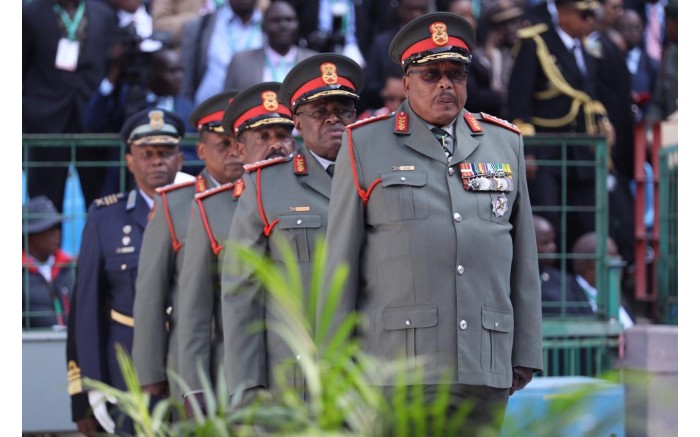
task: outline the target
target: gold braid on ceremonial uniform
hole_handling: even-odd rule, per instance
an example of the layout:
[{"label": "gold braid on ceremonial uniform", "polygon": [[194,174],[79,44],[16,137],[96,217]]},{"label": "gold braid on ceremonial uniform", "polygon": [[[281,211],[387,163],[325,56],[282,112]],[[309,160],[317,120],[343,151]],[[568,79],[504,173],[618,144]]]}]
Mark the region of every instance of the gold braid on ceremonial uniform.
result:
[{"label": "gold braid on ceremonial uniform", "polygon": [[573,99],[569,113],[562,117],[554,119],[548,119],[532,116],[532,122],[536,125],[549,128],[561,127],[574,121],[580,110],[583,108],[587,134],[592,135],[598,134],[598,130],[595,115],[605,116],[607,114],[603,105],[598,101],[594,100],[584,92],[575,89],[568,84],[555,64],[545,42],[539,34],[547,29],[546,25],[540,24],[519,33],[522,38],[530,38],[536,43],[536,52],[545,75],[554,88],[535,93],[534,97],[539,100],[547,100],[563,94]]}]

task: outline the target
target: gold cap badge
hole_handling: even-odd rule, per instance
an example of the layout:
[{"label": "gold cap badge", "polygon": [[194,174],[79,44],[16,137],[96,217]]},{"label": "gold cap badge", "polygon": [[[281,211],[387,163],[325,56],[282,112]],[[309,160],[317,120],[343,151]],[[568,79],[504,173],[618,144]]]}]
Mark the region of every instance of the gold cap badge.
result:
[{"label": "gold cap badge", "polygon": [[330,62],[326,62],[321,65],[320,68],[322,75],[322,79],[325,84],[330,85],[336,84],[338,80],[337,71],[336,65]]},{"label": "gold cap badge", "polygon": [[432,37],[432,41],[438,46],[445,46],[448,42],[447,26],[442,22],[435,22],[430,25],[430,30]]},{"label": "gold cap badge", "polygon": [[149,123],[150,127],[154,130],[162,130],[164,126],[164,115],[163,111],[159,110],[154,110],[149,112],[149,117],[150,121]]},{"label": "gold cap badge", "polygon": [[262,95],[262,104],[265,109],[271,112],[276,111],[279,105],[277,98],[277,94],[273,91],[263,91]]}]

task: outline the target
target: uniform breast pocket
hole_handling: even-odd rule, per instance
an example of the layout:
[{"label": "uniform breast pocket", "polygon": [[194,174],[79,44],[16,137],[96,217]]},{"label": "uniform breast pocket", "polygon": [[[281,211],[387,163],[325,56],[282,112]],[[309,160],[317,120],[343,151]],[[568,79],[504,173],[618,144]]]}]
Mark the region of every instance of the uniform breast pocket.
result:
[{"label": "uniform breast pocket", "polygon": [[481,363],[482,369],[494,373],[504,373],[507,367],[510,365],[513,339],[513,316],[512,311],[486,307],[482,307],[482,314]]},{"label": "uniform breast pocket", "polygon": [[483,220],[503,225],[509,224],[512,207],[512,202],[515,196],[510,192],[488,192],[470,191],[476,197],[479,217]]},{"label": "uniform breast pocket", "polygon": [[287,238],[296,252],[297,259],[302,262],[309,262],[313,251],[313,240],[321,225],[321,216],[317,215],[310,215],[296,214],[290,215],[280,216],[277,228],[284,231]]},{"label": "uniform breast pocket", "polygon": [[428,218],[427,193],[426,195],[427,174],[418,172],[394,172],[387,174],[381,174],[381,184],[383,188],[382,193],[384,202],[388,215],[389,221],[401,221]]},{"label": "uniform breast pocket", "polygon": [[386,308],[381,314],[383,327],[375,345],[378,355],[391,359],[406,359],[410,367],[415,367],[421,358],[426,360],[423,364],[429,367],[434,364],[438,349],[438,338],[437,334],[438,316],[437,306],[432,305]]}]

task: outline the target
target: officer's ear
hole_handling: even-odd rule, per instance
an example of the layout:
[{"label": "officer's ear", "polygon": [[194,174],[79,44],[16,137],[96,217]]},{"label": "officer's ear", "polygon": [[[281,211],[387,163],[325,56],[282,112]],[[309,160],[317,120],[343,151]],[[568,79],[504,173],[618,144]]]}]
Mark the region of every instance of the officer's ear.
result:
[{"label": "officer's ear", "polygon": [[404,91],[406,98],[408,98],[408,93],[410,90],[410,84],[409,75],[405,73],[402,79],[402,80]]},{"label": "officer's ear", "polygon": [[299,115],[295,114],[293,116],[294,126],[297,131],[301,133],[302,130],[300,121],[301,119],[301,117]]},{"label": "officer's ear", "polygon": [[204,150],[206,146],[203,141],[199,141],[196,145],[196,150],[197,156],[199,160],[203,160],[205,159]]},{"label": "officer's ear", "polygon": [[130,149],[126,152],[125,157],[127,168],[130,172],[130,173],[134,174],[134,160],[135,158]]}]

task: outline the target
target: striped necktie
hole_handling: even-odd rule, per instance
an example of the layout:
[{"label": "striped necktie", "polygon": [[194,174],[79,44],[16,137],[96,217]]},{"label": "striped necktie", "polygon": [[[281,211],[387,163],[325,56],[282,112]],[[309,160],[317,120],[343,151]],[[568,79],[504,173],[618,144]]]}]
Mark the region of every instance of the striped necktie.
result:
[{"label": "striped necktie", "polygon": [[451,150],[451,139],[447,131],[443,129],[434,126],[431,130],[435,136],[438,140],[447,158],[448,162],[451,161],[453,154]]}]

